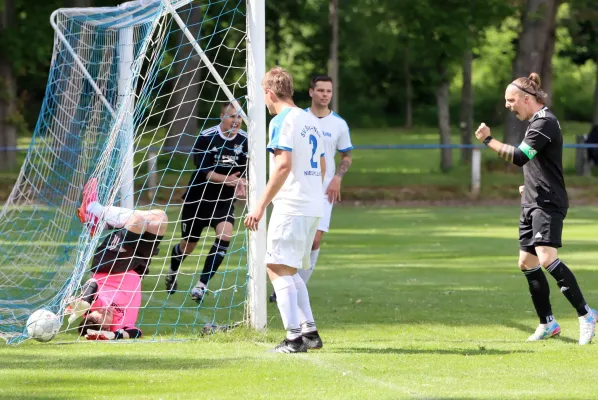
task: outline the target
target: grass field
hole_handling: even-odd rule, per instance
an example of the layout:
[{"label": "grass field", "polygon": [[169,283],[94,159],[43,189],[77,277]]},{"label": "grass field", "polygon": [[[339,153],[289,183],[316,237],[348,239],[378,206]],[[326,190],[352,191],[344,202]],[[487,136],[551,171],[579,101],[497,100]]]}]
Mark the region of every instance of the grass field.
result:
[{"label": "grass field", "polygon": [[[322,351],[299,355],[264,354],[284,335],[276,307],[269,304],[269,332],[258,334],[239,329],[187,342],[58,345],[27,342],[18,347],[0,346],[0,399],[218,399],[222,398],[323,399],[425,399],[526,399],[549,398],[586,399],[596,398],[595,374],[598,367],[598,343],[584,347],[576,345],[579,330],[576,316],[550,277],[554,312],[563,329],[562,338],[536,343],[524,342],[537,326],[525,280],[516,267],[518,207],[390,208],[337,208],[333,217],[333,229],[326,239],[317,269],[309,286],[316,321],[326,344]],[[598,222],[598,207],[578,207],[571,209],[566,221],[562,257],[576,273],[589,304],[598,306],[598,244],[595,233]]]}]

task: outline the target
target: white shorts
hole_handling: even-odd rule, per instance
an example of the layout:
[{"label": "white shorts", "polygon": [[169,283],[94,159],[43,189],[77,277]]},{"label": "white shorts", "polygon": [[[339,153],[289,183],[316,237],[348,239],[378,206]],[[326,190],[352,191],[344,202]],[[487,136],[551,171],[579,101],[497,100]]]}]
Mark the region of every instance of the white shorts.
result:
[{"label": "white shorts", "polygon": [[318,227],[318,230],[325,232],[329,231],[330,224],[332,211],[334,204],[329,202],[328,198],[326,195],[325,197],[323,209],[323,216],[320,220]]},{"label": "white shorts", "polygon": [[272,214],[268,227],[266,261],[267,264],[280,264],[299,269],[308,269],[311,267],[310,256],[312,246],[318,226],[319,217],[287,215],[288,214]]}]

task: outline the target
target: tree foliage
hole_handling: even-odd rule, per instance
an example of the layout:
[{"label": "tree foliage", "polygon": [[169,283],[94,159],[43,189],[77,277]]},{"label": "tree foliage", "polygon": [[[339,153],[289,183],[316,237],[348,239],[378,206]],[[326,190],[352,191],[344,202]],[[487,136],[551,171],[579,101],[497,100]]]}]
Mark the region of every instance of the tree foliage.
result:
[{"label": "tree foliage", "polygon": [[[428,0],[408,1],[386,0],[339,0],[340,43],[339,51],[340,110],[353,126],[399,125],[404,122],[407,85],[412,89],[413,119],[416,124],[435,124],[437,111],[436,94],[440,82],[451,82],[451,123],[457,123],[460,91],[460,71],[465,51],[474,50],[473,83],[476,102],[476,117],[483,115],[485,120],[499,120],[500,93],[498,89],[511,72],[518,26],[516,22],[521,8],[526,4],[526,0]],[[331,35],[328,12],[329,0],[279,0],[266,2],[267,66],[281,65],[289,69],[295,78],[297,102],[303,106],[308,102],[307,87],[311,75],[326,73]],[[48,0],[41,2],[18,0],[0,0],[14,3],[17,22],[0,37],[0,51],[9,56],[17,81],[18,93],[26,107],[22,108],[30,127],[34,125],[44,92],[52,50],[53,32],[48,20],[53,10],[87,0]],[[559,57],[569,57],[578,63],[598,57],[597,21],[583,22],[596,0],[571,0],[571,15],[567,22],[572,42],[570,46],[559,53]],[[118,0],[91,0],[94,6],[117,5]]]}]

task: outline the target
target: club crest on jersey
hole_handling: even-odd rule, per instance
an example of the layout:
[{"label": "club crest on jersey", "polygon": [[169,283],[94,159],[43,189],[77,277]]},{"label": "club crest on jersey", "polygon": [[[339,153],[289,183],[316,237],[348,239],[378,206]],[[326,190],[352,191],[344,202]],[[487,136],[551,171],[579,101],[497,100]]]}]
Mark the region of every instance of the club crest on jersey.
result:
[{"label": "club crest on jersey", "polygon": [[120,247],[121,241],[121,237],[118,235],[113,235],[112,239],[107,248],[110,251],[115,251],[118,249],[119,252],[126,252],[126,249],[123,249],[121,245]]},{"label": "club crest on jersey", "polygon": [[242,153],[243,152],[242,145],[238,145],[238,144],[234,146],[234,153],[238,155]]}]

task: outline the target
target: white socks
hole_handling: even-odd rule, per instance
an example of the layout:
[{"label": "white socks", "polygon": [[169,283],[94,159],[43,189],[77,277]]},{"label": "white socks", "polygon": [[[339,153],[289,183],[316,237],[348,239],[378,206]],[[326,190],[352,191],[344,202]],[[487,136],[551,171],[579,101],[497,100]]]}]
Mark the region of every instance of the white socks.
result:
[{"label": "white socks", "polygon": [[[304,280],[298,275],[300,274],[296,274],[291,277],[293,278],[297,294],[297,301],[299,312],[299,320],[301,328],[301,333],[306,333],[316,331],[316,327],[313,316],[310,304],[309,295]],[[277,292],[277,302],[279,297]]]},{"label": "white socks", "polygon": [[310,260],[311,268],[308,270],[304,269],[300,269],[299,268],[298,273],[306,284],[307,284],[315,268],[317,261],[319,255],[320,249],[316,249],[318,250],[312,250],[310,254]]},{"label": "white socks", "polygon": [[299,322],[298,295],[295,283],[295,281],[292,276],[280,276],[272,282],[277,298],[277,304],[282,318],[283,324],[287,332],[287,339],[294,340],[301,336],[301,330]]},{"label": "white socks", "polygon": [[106,223],[115,228],[123,228],[126,224],[131,215],[134,213],[134,210],[119,207],[111,206],[103,206],[98,202],[91,202],[88,206],[86,211],[101,219],[103,214],[105,219]]}]

